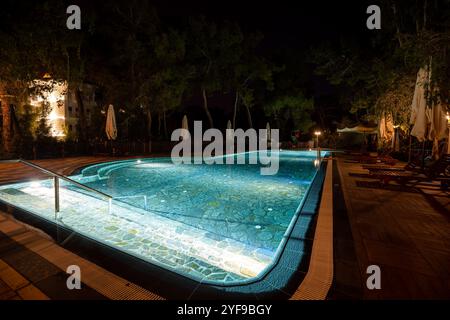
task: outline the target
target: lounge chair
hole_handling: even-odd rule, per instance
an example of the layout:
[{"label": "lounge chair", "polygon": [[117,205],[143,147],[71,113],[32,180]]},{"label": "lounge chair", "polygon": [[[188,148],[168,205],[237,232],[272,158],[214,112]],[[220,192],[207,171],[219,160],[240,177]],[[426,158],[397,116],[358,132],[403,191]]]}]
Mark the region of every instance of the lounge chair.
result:
[{"label": "lounge chair", "polygon": [[438,177],[442,176],[445,177],[450,178],[450,154],[446,154],[441,156],[438,160],[434,162],[430,165],[429,166],[425,166],[424,171],[427,176],[434,177]]},{"label": "lounge chair", "polygon": [[371,166],[367,165],[363,165],[363,168],[369,170],[369,172],[382,171],[407,171],[419,173],[423,173],[430,177],[437,177],[442,175],[445,177],[450,177],[450,155],[442,155],[440,159],[431,162],[427,164],[423,167],[416,162],[410,162],[402,168],[400,167],[390,167],[382,165],[377,165]]},{"label": "lounge chair", "polygon": [[390,155],[391,151],[390,150],[386,150],[377,156],[372,156],[369,154],[364,154],[354,155],[352,159],[350,160],[353,162],[358,162],[364,164],[375,164],[384,163],[390,165],[395,165],[398,161],[391,156]]},{"label": "lounge chair", "polygon": [[405,167],[394,167],[384,164],[378,164],[372,165],[368,164],[370,165],[362,165],[362,168],[371,171],[383,170],[394,171],[404,171],[406,170]]},{"label": "lounge chair", "polygon": [[378,170],[382,170],[403,171],[409,171],[418,172],[423,171],[422,165],[415,161],[411,161],[404,166],[402,167],[393,167],[392,165],[386,164],[366,165],[362,165],[362,168],[370,171],[370,170],[374,171]]},{"label": "lounge chair", "polygon": [[390,181],[395,181],[404,186],[408,183],[415,182],[417,183],[422,182],[426,182],[439,181],[441,189],[446,190],[448,189],[450,182],[450,177],[439,175],[428,175],[420,173],[409,172],[405,171],[379,170],[369,171],[368,178],[374,178],[380,180],[382,185],[388,185]]}]

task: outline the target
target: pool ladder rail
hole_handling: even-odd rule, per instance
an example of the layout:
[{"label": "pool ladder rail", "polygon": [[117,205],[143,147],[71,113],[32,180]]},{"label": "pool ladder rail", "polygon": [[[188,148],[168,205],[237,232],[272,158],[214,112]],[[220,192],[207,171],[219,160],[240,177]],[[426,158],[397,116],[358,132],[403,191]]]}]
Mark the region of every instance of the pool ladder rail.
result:
[{"label": "pool ladder rail", "polygon": [[53,177],[53,183],[55,199],[54,207],[55,213],[55,220],[57,220],[58,213],[60,212],[60,179],[65,181],[85,190],[96,194],[108,200],[108,213],[111,214],[112,212],[112,202],[113,198],[112,196],[92,188],[85,185],[67,177],[63,175],[42,167],[34,163],[21,159],[13,159],[11,160],[0,160],[0,164],[3,163],[20,163],[37,170],[48,175],[49,176]]}]

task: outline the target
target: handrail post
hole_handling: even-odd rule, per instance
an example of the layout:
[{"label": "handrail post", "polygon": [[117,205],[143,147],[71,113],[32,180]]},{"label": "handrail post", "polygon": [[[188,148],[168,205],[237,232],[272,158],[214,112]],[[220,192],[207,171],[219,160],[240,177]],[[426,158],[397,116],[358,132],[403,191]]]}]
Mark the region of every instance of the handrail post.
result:
[{"label": "handrail post", "polygon": [[60,203],[59,186],[59,178],[56,176],[54,176],[54,184],[55,202],[55,219],[56,221],[58,212],[60,212]]}]

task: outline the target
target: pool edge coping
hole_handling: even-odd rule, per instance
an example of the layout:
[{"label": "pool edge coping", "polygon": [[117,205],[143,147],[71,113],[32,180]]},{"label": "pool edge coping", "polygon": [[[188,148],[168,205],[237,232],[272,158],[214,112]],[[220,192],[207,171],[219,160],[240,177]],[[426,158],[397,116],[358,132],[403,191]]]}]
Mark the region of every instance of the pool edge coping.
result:
[{"label": "pool edge coping", "polygon": [[[307,273],[297,289],[289,300],[325,300],[331,287],[333,280],[333,201],[332,166],[330,162],[327,166],[318,213],[312,249]],[[332,157],[328,157],[327,161],[334,161]]]}]

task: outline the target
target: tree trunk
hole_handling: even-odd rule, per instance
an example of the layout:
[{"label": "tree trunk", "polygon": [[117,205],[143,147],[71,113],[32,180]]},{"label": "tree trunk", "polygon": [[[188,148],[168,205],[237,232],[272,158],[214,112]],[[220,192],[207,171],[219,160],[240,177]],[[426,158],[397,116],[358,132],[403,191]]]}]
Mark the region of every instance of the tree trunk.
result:
[{"label": "tree trunk", "polygon": [[2,110],[3,128],[2,133],[3,149],[6,155],[10,155],[13,152],[12,133],[11,109],[10,106],[9,97],[5,95],[4,95],[0,97],[2,106]]},{"label": "tree trunk", "polygon": [[82,97],[82,93],[79,87],[77,86],[75,93],[79,113],[78,118],[78,122],[79,130],[78,134],[80,142],[84,145],[87,141],[87,136],[86,127],[87,129],[85,114],[84,106]]},{"label": "tree trunk", "polygon": [[396,36],[399,43],[400,48],[404,47],[403,46],[403,43],[401,37],[400,31],[399,24],[397,16],[397,9],[395,4],[393,4],[392,7],[394,17],[394,21],[396,28]]},{"label": "tree trunk", "polygon": [[161,113],[159,110],[158,115],[158,137],[161,137]]},{"label": "tree trunk", "polygon": [[148,141],[151,141],[152,135],[152,116],[150,108],[148,106],[147,111],[147,135]]},{"label": "tree trunk", "polygon": [[3,151],[6,156],[10,156],[13,152],[12,129],[12,122],[10,104],[10,96],[7,95],[6,92],[0,92],[0,98],[2,113],[2,118],[3,122],[2,133]]},{"label": "tree trunk", "polygon": [[237,89],[236,91],[235,101],[234,105],[233,120],[233,129],[237,128],[236,127],[236,119],[238,103],[239,97],[239,93]]},{"label": "tree trunk", "polygon": [[[147,139],[148,147],[148,153],[151,153],[152,149],[152,116],[151,111],[149,106],[147,109],[147,123],[148,135]],[[144,153],[145,151],[145,146],[144,148]]]},{"label": "tree trunk", "polygon": [[427,0],[424,0],[423,9],[423,30],[426,30],[427,20]]},{"label": "tree trunk", "polygon": [[[420,24],[420,14],[419,10],[417,10],[415,16],[415,21],[416,35],[418,35],[419,34],[421,29]],[[418,9],[419,7],[419,0],[415,0],[415,4]]]},{"label": "tree trunk", "polygon": [[163,114],[163,125],[164,133],[164,137],[166,140],[168,135],[167,132],[167,127],[166,116],[166,112],[164,109]]},{"label": "tree trunk", "polygon": [[244,104],[246,109],[247,115],[248,124],[249,128],[253,128],[252,119],[251,113],[249,107],[245,104]]},{"label": "tree trunk", "polygon": [[208,108],[208,103],[207,99],[206,90],[205,88],[202,89],[203,101],[203,105],[205,112],[207,116],[210,127],[211,128],[213,128],[213,120]]}]

